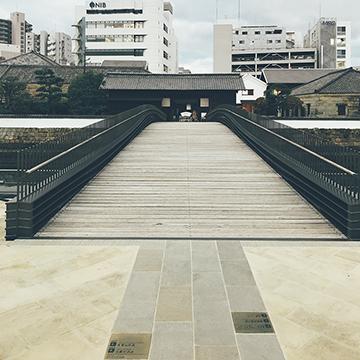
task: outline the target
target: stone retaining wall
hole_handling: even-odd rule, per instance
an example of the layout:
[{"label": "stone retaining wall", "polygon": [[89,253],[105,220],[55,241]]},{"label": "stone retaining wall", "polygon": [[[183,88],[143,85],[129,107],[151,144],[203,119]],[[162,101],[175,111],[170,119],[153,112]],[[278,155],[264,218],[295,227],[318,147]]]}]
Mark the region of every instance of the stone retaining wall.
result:
[{"label": "stone retaining wall", "polygon": [[317,136],[325,139],[333,143],[345,146],[360,147],[360,129],[303,129],[303,131],[309,134]]},{"label": "stone retaining wall", "polygon": [[0,128],[0,148],[2,144],[6,146],[6,144],[34,144],[53,140],[69,133],[73,129],[63,128],[4,128]]}]

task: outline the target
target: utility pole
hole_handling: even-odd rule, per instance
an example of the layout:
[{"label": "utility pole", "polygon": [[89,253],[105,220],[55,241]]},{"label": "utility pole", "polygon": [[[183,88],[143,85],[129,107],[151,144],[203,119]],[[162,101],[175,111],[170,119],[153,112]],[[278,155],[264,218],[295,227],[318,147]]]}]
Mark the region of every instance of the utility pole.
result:
[{"label": "utility pole", "polygon": [[241,0],[238,0],[238,23],[240,26],[241,20]]}]

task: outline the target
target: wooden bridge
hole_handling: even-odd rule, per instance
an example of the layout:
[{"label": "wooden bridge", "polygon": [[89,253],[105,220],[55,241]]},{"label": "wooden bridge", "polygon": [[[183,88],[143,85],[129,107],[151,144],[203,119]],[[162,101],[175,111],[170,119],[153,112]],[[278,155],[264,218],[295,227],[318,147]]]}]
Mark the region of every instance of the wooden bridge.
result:
[{"label": "wooden bridge", "polygon": [[[88,138],[46,161],[28,166],[20,153],[20,180],[17,201],[8,205],[8,237],[32,237],[40,241],[83,240],[115,246],[138,246],[138,255],[105,355],[105,359],[196,360],[208,359],[231,360],[250,360],[254,359],[281,360],[284,356],[242,247],[244,241],[259,240],[316,241],[341,241],[347,238],[331,221],[331,215],[323,199],[333,200],[340,188],[335,182],[331,185],[337,190],[332,192],[328,189],[330,183],[327,179],[339,173],[354,176],[356,172],[314,153],[271,130],[275,146],[280,140],[295,148],[294,169],[298,165],[302,172],[296,178],[285,158],[282,164],[268,155],[267,145],[263,145],[263,159],[254,150],[266,138],[269,128],[254,122],[251,129],[260,127],[259,142],[253,144],[251,131],[243,124],[243,140],[237,136],[238,129],[223,115],[215,114],[220,122],[192,123],[165,123],[154,110],[140,110],[142,116],[127,114],[124,121],[107,120]],[[314,165],[311,174],[316,174],[313,187],[309,186],[311,178],[301,161],[309,161],[316,156],[322,172]],[[319,207],[310,188],[315,191],[320,183],[317,179],[324,179],[324,194],[317,195],[325,205]],[[354,187],[350,190],[340,184],[342,192],[356,199]],[[338,209],[346,195],[339,196]],[[287,148],[282,145],[281,156],[286,153]],[[329,172],[330,166],[337,170]],[[301,149],[302,156],[296,156]]]}]

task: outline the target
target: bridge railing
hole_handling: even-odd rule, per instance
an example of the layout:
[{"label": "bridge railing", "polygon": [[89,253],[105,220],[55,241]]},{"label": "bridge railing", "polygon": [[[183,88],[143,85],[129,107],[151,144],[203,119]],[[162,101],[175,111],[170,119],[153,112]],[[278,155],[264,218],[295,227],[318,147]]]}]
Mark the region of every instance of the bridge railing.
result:
[{"label": "bridge railing", "polygon": [[247,113],[243,110],[239,109],[237,111],[260,125],[272,130],[277,133],[300,145],[302,145],[308,149],[312,150],[318,154],[323,156],[328,159],[332,160],[336,163],[350,169],[355,172],[360,172],[360,151],[357,149],[350,146],[341,146],[321,137],[311,134],[304,130],[300,129],[296,129],[280,123],[273,119],[272,119],[252,113]]},{"label": "bridge railing", "polygon": [[[324,148],[325,144],[320,141],[316,144],[317,140],[296,129],[289,128],[270,119],[263,117],[229,106],[221,106],[208,114],[207,121],[218,121],[224,124],[245,141],[267,161],[310,202],[335,224],[344,234],[353,239],[360,239],[360,177],[357,171],[352,170],[357,168],[358,160],[358,154],[347,149],[344,151],[341,146],[335,145]],[[344,163],[340,164],[332,160],[345,152],[349,166]],[[284,130],[291,133],[291,137],[285,136]],[[330,152],[334,157],[326,155]]]},{"label": "bridge railing", "polygon": [[7,221],[6,236],[9,241],[19,237],[30,238],[42,227],[103,167],[123,148],[147,126],[154,121],[161,121],[166,119],[165,114],[155,107],[150,105],[144,105],[98,122],[88,127],[71,132],[68,136],[49,142],[18,151],[17,197],[7,205]]}]

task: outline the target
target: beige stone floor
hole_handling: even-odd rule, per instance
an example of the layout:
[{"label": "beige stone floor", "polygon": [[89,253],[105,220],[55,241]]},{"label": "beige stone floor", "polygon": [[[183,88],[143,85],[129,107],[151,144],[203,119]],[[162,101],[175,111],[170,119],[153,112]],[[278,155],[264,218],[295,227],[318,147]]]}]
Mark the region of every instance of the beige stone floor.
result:
[{"label": "beige stone floor", "polygon": [[275,244],[271,247],[264,244],[257,247],[249,246],[244,248],[264,300],[266,306],[269,311],[287,360],[360,360],[360,248],[354,244],[339,246],[333,244],[329,245],[289,246],[285,244]]},{"label": "beige stone floor", "polygon": [[112,328],[138,251],[138,247],[46,246],[24,246],[2,245],[0,251],[0,360],[16,359],[57,360],[103,359]]}]

